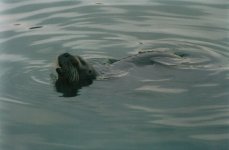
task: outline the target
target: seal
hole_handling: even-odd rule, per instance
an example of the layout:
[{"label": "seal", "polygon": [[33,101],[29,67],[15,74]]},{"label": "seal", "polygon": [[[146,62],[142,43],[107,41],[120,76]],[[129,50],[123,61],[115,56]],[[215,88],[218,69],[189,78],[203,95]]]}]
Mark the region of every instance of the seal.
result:
[{"label": "seal", "polygon": [[[93,80],[98,76],[105,76],[106,79],[114,77],[119,75],[121,71],[126,71],[133,67],[137,66],[152,65],[156,63],[161,65],[170,66],[177,65],[184,56],[181,54],[167,53],[155,52],[151,52],[141,52],[136,55],[130,56],[116,61],[112,61],[110,65],[109,64],[107,68],[103,65],[95,69],[91,64],[79,56],[74,56],[68,53],[64,53],[58,56],[58,65],[59,65],[56,69],[58,76],[57,81],[56,79],[55,85],[57,92],[63,93],[63,97],[68,97],[77,96],[78,90],[84,86],[88,86],[93,83]],[[102,70],[101,72],[101,68],[103,68]]]},{"label": "seal", "polygon": [[[214,71],[220,71],[224,70],[229,67],[223,64],[228,64],[228,59],[222,55],[216,52],[207,50],[180,49],[169,50],[171,49],[165,50],[159,50],[153,49],[155,50],[143,50],[134,55],[132,55],[119,59],[100,58],[84,59],[79,56],[74,56],[68,53],[64,53],[58,56],[58,67],[56,68],[57,76],[51,76],[55,84],[57,92],[62,93],[64,97],[72,97],[78,95],[78,90],[84,86],[88,86],[93,83],[94,79],[100,80],[111,79],[115,79],[120,78],[119,82],[114,81],[116,83],[124,81],[127,83],[134,83],[141,84],[145,79],[151,81],[156,81],[157,79],[161,79],[161,77],[169,77],[172,73],[175,79],[181,77],[182,81],[194,75],[198,77],[200,73],[208,73]],[[120,88],[118,84],[116,88]],[[113,85],[107,84],[110,85],[113,89]],[[127,85],[128,87],[133,85]]]}]

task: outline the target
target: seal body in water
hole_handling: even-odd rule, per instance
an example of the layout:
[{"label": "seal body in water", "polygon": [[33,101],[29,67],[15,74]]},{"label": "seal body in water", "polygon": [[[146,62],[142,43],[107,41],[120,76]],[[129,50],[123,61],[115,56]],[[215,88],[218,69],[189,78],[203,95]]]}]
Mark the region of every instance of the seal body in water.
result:
[{"label": "seal body in water", "polygon": [[[120,73],[120,71],[124,70],[125,71],[134,66],[148,65],[152,65],[156,63],[162,64],[165,65],[174,65],[177,59],[181,59],[184,55],[178,55],[171,53],[146,52],[143,52],[136,55],[130,56],[117,61],[108,66],[108,68],[104,69],[106,67],[100,65],[98,69],[98,67],[96,69],[89,63],[81,57],[79,56],[74,56],[68,53],[65,53],[58,56],[58,63],[59,67],[56,70],[58,77],[55,83],[56,90],[61,93],[63,93],[64,98],[65,97],[69,97],[76,96],[78,91],[81,87],[90,85],[97,76],[105,76],[105,78],[111,78],[115,76],[117,76],[117,72]],[[101,72],[101,68],[103,68],[102,70]],[[160,59],[163,58],[163,60]]]},{"label": "seal body in water", "polygon": [[[68,53],[65,53],[58,56],[58,66],[56,69],[58,76],[50,76],[54,79],[56,90],[61,93],[62,93],[64,97],[71,97],[76,96],[78,91],[81,87],[91,85],[94,79],[110,79],[120,77],[119,80],[115,80],[115,84],[112,82],[108,83],[112,90],[115,88],[121,88],[126,86],[126,88],[132,88],[136,84],[136,88],[144,82],[169,81],[169,85],[176,81],[183,84],[190,82],[190,78],[193,80],[200,80],[207,77],[206,74],[211,75],[228,70],[228,58],[224,56],[216,51],[205,49],[186,49],[184,46],[184,49],[162,49],[146,50],[130,56],[120,59],[116,60],[107,58],[100,58],[84,59],[79,56],[74,56]],[[160,87],[164,85],[162,83],[157,87],[153,86],[152,88],[148,87],[140,88],[141,89],[146,89],[150,90],[155,89],[160,91]],[[128,83],[125,86],[122,82]]]}]

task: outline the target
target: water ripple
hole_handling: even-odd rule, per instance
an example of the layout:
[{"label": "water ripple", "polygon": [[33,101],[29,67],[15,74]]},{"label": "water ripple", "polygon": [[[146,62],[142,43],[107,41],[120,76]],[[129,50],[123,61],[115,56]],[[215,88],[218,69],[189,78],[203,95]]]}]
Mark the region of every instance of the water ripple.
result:
[{"label": "water ripple", "polygon": [[153,92],[168,93],[172,93],[170,94],[174,93],[177,94],[189,91],[186,89],[171,88],[166,88],[158,86],[143,86],[138,88],[135,90],[140,91],[149,91]]},{"label": "water ripple", "polygon": [[221,134],[202,134],[192,135],[189,137],[196,139],[206,140],[213,141],[228,140],[229,140],[229,133],[225,133]]},{"label": "water ripple", "polygon": [[206,106],[196,107],[198,106],[187,108],[182,108],[168,109],[170,108],[164,109],[152,108],[140,106],[127,105],[127,108],[128,107],[135,110],[143,111],[147,113],[150,113],[153,118],[154,116],[154,120],[150,120],[149,122],[153,124],[159,124],[168,126],[185,127],[205,127],[210,126],[212,127],[222,125],[220,126],[224,126],[228,124],[228,120],[227,116],[229,115],[228,108],[228,106],[210,106]]},{"label": "water ripple", "polygon": [[0,97],[0,101],[13,103],[26,105],[30,105],[30,103],[28,103],[18,100],[4,97]]}]

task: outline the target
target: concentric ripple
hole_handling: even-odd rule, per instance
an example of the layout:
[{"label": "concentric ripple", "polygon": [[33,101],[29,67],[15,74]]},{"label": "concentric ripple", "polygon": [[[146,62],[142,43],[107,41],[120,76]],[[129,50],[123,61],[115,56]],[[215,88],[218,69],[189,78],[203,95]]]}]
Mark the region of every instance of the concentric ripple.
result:
[{"label": "concentric ripple", "polygon": [[18,101],[16,100],[10,100],[12,96],[21,99],[25,97],[29,98],[26,100],[24,99],[22,103],[33,103],[30,98],[34,99],[33,98],[38,96],[42,93],[45,95],[43,90],[46,89],[47,92],[51,92],[50,88],[52,87],[49,75],[52,64],[47,62],[44,60],[31,60],[30,58],[17,54],[7,54],[1,53],[1,59],[0,57],[1,64],[1,68],[2,70],[6,70],[3,75],[2,73],[1,80],[1,86],[2,84],[1,93],[1,99],[5,101],[6,101],[8,98],[9,102]]},{"label": "concentric ripple", "polygon": [[[164,58],[165,63],[167,62],[171,64],[176,65],[177,67],[189,69],[200,69],[221,70],[228,70],[228,64],[229,60],[228,58],[227,47],[220,45],[215,44],[213,43],[198,41],[193,40],[175,39],[161,39],[163,40],[158,40],[151,42],[149,40],[149,44],[146,40],[146,46],[142,46],[143,48],[143,52],[151,51],[155,51],[163,54],[164,53],[173,53],[182,57],[182,58],[171,59],[170,61],[169,57],[166,61]],[[148,47],[148,44],[152,46],[151,50],[143,47]]]}]

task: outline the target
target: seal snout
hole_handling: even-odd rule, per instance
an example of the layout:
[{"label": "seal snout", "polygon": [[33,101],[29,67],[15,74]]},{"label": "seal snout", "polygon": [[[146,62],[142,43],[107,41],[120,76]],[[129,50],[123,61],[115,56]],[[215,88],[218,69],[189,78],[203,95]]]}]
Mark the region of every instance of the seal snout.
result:
[{"label": "seal snout", "polygon": [[79,63],[77,61],[76,62],[74,56],[70,55],[72,54],[66,53],[64,53],[58,56],[58,64],[61,68],[64,67],[71,65],[75,65],[74,66]]},{"label": "seal snout", "polygon": [[58,56],[58,63],[59,67],[55,69],[58,74],[58,78],[67,82],[78,82],[79,80],[79,70],[78,65],[79,63],[75,57],[68,53],[64,53]]}]

